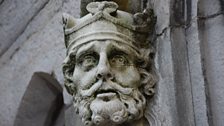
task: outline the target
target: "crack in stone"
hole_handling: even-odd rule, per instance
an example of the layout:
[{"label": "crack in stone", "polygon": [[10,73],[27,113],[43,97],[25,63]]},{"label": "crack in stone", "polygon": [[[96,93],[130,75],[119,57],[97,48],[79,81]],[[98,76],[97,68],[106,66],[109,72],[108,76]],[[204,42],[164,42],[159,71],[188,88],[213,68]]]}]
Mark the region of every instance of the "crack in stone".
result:
[{"label": "crack in stone", "polygon": [[169,27],[165,27],[162,31],[161,33],[156,34],[156,37],[162,36],[166,31]]},{"label": "crack in stone", "polygon": [[[47,0],[49,1],[46,1],[42,7],[36,12],[28,22],[24,29],[21,33],[16,39],[15,42],[17,39],[17,38],[21,36],[25,31],[34,18],[47,6],[51,0]],[[65,0],[62,1],[62,6],[59,7],[59,8],[54,11],[54,13],[58,13],[59,11],[60,10],[61,10],[64,5],[67,1]],[[34,33],[30,35],[26,38],[31,38],[29,37],[33,35],[34,34],[35,34],[35,31]]]},{"label": "crack in stone", "polygon": [[16,53],[20,50],[20,46],[19,48],[18,46],[10,56],[9,59],[12,59],[15,54]]},{"label": "crack in stone", "polygon": [[[55,10],[54,9],[54,14],[58,13],[62,8],[66,2],[66,1],[63,0],[62,3],[62,5],[58,8]],[[47,4],[44,4],[44,5],[38,12],[34,17],[34,18],[38,15],[41,10],[43,10],[50,1],[51,0],[49,0],[45,3]],[[42,30],[42,27],[40,30],[36,31],[29,35],[28,35],[26,40],[27,40],[32,36],[38,32]],[[32,20],[28,21],[31,22],[32,22]],[[29,25],[29,24],[30,23],[26,24]],[[26,31],[26,28],[25,29]],[[23,33],[22,32],[22,34],[23,34]]]},{"label": "crack in stone", "polygon": [[37,10],[37,11],[28,21],[22,32],[21,32],[15,40],[16,41],[21,35],[22,34],[24,33],[28,26],[29,26],[30,22],[32,22],[32,21],[40,12],[40,11],[44,9],[49,2],[51,0],[49,0],[45,2],[41,8]]},{"label": "crack in stone", "polygon": [[[30,22],[32,22],[33,19],[39,14],[41,10],[45,8],[46,6],[50,1],[51,0],[49,0],[45,2],[41,8],[37,10],[37,11],[28,21],[26,25],[23,29],[15,39],[14,42],[16,42],[19,37],[24,33],[28,26],[29,26]],[[12,45],[7,48],[6,49],[1,55],[0,53],[0,57],[4,55],[10,48],[13,44],[12,42]],[[11,60],[14,55],[18,50],[16,48],[9,57],[10,57]],[[18,48],[20,48],[19,46]]]},{"label": "crack in stone", "polygon": [[170,25],[162,29],[162,32],[161,32],[157,34],[156,35],[156,39],[164,34],[168,29],[177,28],[181,27],[186,28],[186,26],[189,26],[186,24],[182,25],[184,24],[180,24],[178,25]]},{"label": "crack in stone", "polygon": [[224,15],[224,12],[222,11],[220,12],[206,16],[199,16],[192,18],[190,22],[185,24],[182,24],[170,25],[162,29],[162,32],[161,32],[157,34],[156,35],[155,41],[158,37],[159,37],[163,35],[167,30],[167,29],[176,28],[182,27],[186,29],[190,27],[192,23],[193,23],[199,20],[205,20],[217,17],[217,16]]},{"label": "crack in stone", "polygon": [[[189,28],[193,23],[197,23],[201,21],[209,20],[217,17],[221,15],[224,15],[224,11],[223,10],[221,11],[210,15],[204,16],[197,16],[192,18],[189,23],[184,22],[184,24],[170,25],[162,29],[162,32],[161,32],[157,34],[156,35],[156,39],[161,36],[163,36],[164,33],[169,29],[175,28],[179,28],[181,27],[185,29],[185,30]],[[204,67],[203,59],[201,59],[202,64],[202,68],[204,81],[205,88],[206,106],[207,114],[206,112],[207,116],[208,120],[207,120],[209,124],[211,124],[213,123],[209,121],[212,121],[212,116],[210,110],[211,112],[211,107],[208,106],[211,106],[209,102],[210,101],[208,95],[209,97],[209,93],[206,85],[208,85],[207,82],[208,84],[206,77],[206,73]],[[185,47],[187,47],[186,50],[188,56],[187,57],[188,66],[190,67],[193,65],[189,63],[190,59],[189,61],[189,53],[188,46]],[[189,68],[188,74],[189,73],[191,88],[192,90],[192,77],[191,77],[192,72]],[[193,98],[194,96],[192,95],[192,103],[193,101],[192,105],[194,106],[195,105],[194,100],[196,98]],[[185,40],[187,45],[188,45],[188,41],[186,40]],[[191,95],[192,93],[193,93],[192,91]],[[196,119],[195,117],[194,119]],[[193,110],[194,112],[194,109]]]},{"label": "crack in stone", "polygon": [[199,21],[200,20],[204,20],[214,18],[220,15],[224,15],[224,11],[222,11],[220,12],[206,16],[198,16]]}]

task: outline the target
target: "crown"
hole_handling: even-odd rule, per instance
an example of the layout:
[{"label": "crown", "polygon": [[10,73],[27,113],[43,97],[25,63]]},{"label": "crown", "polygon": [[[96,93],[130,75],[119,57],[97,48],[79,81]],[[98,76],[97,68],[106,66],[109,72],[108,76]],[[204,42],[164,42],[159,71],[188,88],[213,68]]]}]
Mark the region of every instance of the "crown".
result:
[{"label": "crown", "polygon": [[137,50],[144,47],[150,43],[148,39],[154,31],[154,26],[156,22],[156,18],[153,13],[152,9],[147,9],[142,13],[137,13],[133,15],[129,13],[123,11],[117,10],[118,6],[115,2],[102,1],[104,2],[92,2],[88,4],[86,8],[90,13],[79,19],[75,19],[75,18],[68,14],[63,14],[63,20],[65,40],[65,45],[68,50],[73,49],[79,46],[92,41],[97,40],[113,40],[124,43],[128,45]]}]

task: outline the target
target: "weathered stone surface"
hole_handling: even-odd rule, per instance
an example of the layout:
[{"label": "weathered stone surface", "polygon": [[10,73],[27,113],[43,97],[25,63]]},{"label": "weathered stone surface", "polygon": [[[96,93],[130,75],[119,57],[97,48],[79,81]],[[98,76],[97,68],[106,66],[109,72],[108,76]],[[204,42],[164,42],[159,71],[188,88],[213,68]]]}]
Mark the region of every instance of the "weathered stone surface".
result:
[{"label": "weathered stone surface", "polygon": [[148,6],[153,8],[157,17],[156,31],[157,37],[156,41],[154,43],[156,46],[156,58],[155,62],[159,79],[156,89],[156,93],[150,104],[148,105],[147,112],[150,116],[149,117],[150,125],[154,126],[160,126],[164,125],[169,126],[177,126],[179,125],[177,111],[177,107],[171,107],[177,105],[176,100],[177,100],[175,94],[175,81],[173,77],[175,76],[173,65],[172,43],[170,35],[170,2],[169,0],[153,0],[148,2]]},{"label": "weathered stone surface", "polygon": [[70,106],[69,105],[65,112],[65,118],[66,118],[65,122],[65,126],[83,126],[83,123],[82,123],[80,118],[76,113],[73,105]]},{"label": "weathered stone surface", "polygon": [[195,125],[199,125],[208,126],[208,120],[207,111],[208,111],[206,103],[206,86],[203,73],[203,62],[201,58],[202,57],[201,52],[201,45],[202,41],[199,40],[198,26],[196,22],[193,19],[190,27],[186,29],[186,37],[188,58],[189,69],[191,88],[192,86],[192,94],[193,108],[195,121]]},{"label": "weathered stone surface", "polygon": [[[34,73],[30,82],[23,97],[17,112],[16,117],[14,124],[14,126],[41,126],[45,125],[50,126],[56,126],[57,122],[57,117],[60,117],[59,116],[64,104],[63,101],[62,93],[62,89],[58,83],[53,78],[46,74],[42,73]],[[59,126],[63,126],[63,120],[61,120],[62,124]]]},{"label": "weathered stone surface", "polygon": [[198,9],[199,15],[197,16],[206,16],[204,17],[211,15],[216,14],[221,12],[224,13],[222,9],[223,9],[223,0],[211,0],[213,1],[209,0],[199,0],[199,4],[198,2],[199,7]]},{"label": "weathered stone surface", "polygon": [[175,75],[174,75],[176,91],[177,106],[178,116],[180,117],[179,120],[180,125],[187,126],[191,125],[195,125],[194,118],[192,96],[191,91],[192,89],[190,79],[190,74],[188,70],[189,69],[187,49],[186,46],[185,36],[184,35],[185,29],[181,28],[173,28],[171,32],[172,42],[172,50],[174,65],[174,71]]},{"label": "weathered stone surface", "polygon": [[200,22],[202,24],[200,25],[201,31],[201,37],[200,37],[202,41],[204,65],[204,72],[206,79],[208,94],[209,103],[208,106],[210,110],[210,124],[216,126],[218,126],[223,125],[224,121],[224,115],[223,117],[224,111],[224,96],[223,98],[224,92],[223,93],[224,87],[224,83],[223,85],[224,79],[224,74],[223,76],[224,70],[224,42],[223,38],[224,24],[224,17],[223,15],[219,15],[219,16],[205,20]]},{"label": "weathered stone surface", "polygon": [[[0,126],[12,126],[20,103],[23,95],[34,72],[40,71],[55,75],[55,76],[60,83],[63,84],[63,77],[61,69],[61,65],[64,57],[65,50],[63,40],[63,31],[62,24],[61,20],[62,12],[67,12],[77,17],[79,16],[79,7],[80,1],[76,1],[70,0],[63,2],[59,0],[51,0],[46,5],[32,20],[24,31],[19,37],[13,46],[4,55],[1,59],[0,72],[0,102],[1,106],[0,111]],[[27,5],[23,1],[21,4]],[[7,17],[7,14],[3,15]]]},{"label": "weathered stone surface", "polygon": [[155,13],[155,14],[157,17],[156,29],[155,29],[157,34],[161,34],[161,33],[165,32],[164,29],[166,30],[169,27],[170,23],[170,0],[150,0],[147,5],[148,7],[152,7],[154,9]]},{"label": "weathered stone surface", "polygon": [[164,126],[162,125],[171,126],[179,126],[177,111],[177,107],[171,107],[177,105],[176,100],[177,100],[175,96],[175,82],[173,77],[174,75],[173,60],[172,52],[171,54],[172,47],[170,39],[170,29],[167,29],[162,36],[158,37],[156,43],[156,48],[157,50],[155,63],[156,65],[157,71],[159,78],[159,80],[156,87],[156,93],[154,97],[148,106],[147,110],[146,112],[150,115],[149,118],[150,125],[154,126]]},{"label": "weathered stone surface", "polygon": [[26,28],[30,21],[32,21],[35,16],[39,13],[41,9],[45,7],[45,5],[50,1],[48,0],[40,0],[42,1],[36,0],[23,0],[19,1],[15,0],[4,0],[6,1],[2,1],[2,3],[0,6],[0,51],[0,56],[9,48],[11,44],[15,42],[15,41],[22,33]]},{"label": "weathered stone surface", "polygon": [[208,0],[204,0],[199,2],[199,18],[198,22],[199,26],[199,38],[201,41],[201,45],[203,64],[203,71],[206,87],[207,108],[208,112],[207,113],[209,120],[208,120],[210,125],[219,126],[223,125],[224,121],[224,98],[222,97],[224,94],[223,89],[224,91],[224,87],[223,83],[224,79],[223,73],[224,67],[224,56],[223,58],[224,50],[224,42],[223,38],[224,24],[224,19],[223,0],[214,0],[212,1]]}]

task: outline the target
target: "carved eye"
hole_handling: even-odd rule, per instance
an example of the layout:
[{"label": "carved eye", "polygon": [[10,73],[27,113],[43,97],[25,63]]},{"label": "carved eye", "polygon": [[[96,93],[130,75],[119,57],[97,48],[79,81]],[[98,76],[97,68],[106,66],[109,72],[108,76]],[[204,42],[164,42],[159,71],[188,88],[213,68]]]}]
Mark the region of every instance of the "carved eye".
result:
[{"label": "carved eye", "polygon": [[83,56],[83,57],[81,61],[81,66],[85,69],[83,70],[88,70],[97,65],[97,61],[98,62],[96,57],[93,55],[87,55]]},{"label": "carved eye", "polygon": [[113,57],[112,58],[110,61],[111,65],[118,66],[123,66],[127,64],[128,63],[126,57],[122,55],[116,55]]}]

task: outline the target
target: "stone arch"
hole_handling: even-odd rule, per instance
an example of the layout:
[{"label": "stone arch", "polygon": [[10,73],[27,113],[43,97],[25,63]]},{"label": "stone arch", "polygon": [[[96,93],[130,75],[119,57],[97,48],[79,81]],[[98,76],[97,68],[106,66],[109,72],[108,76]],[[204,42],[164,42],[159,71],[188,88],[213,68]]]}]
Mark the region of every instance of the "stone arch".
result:
[{"label": "stone arch", "polygon": [[63,95],[62,93],[63,89],[57,80],[49,74],[48,73],[40,72],[35,72],[32,77],[26,90],[22,99],[14,122],[14,126],[64,126],[64,114],[63,105],[64,107],[63,99]]}]

